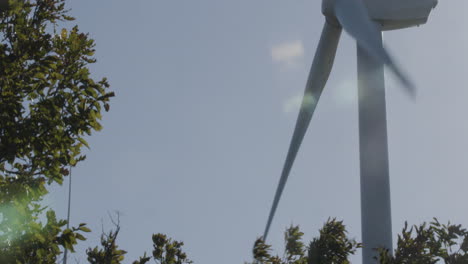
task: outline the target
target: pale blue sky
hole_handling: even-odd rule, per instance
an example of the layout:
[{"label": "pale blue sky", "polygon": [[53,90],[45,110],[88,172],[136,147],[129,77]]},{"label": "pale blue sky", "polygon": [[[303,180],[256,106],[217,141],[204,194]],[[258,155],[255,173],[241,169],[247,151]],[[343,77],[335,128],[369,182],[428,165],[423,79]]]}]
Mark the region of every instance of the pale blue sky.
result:
[{"label": "pale blue sky", "polygon": [[[88,138],[92,149],[87,152],[87,160],[74,169],[72,224],[87,222],[94,231],[78,250],[98,244],[102,218],[106,229],[111,227],[106,214],[115,210],[122,212],[119,245],[128,251],[126,262],[130,263],[145,251],[151,253],[151,234],[160,232],[185,242],[188,255],[198,264],[238,264],[251,259],[251,248],[256,237],[262,234],[297,115],[296,97],[302,94],[324,19],[320,11],[321,1],[213,0],[177,1],[69,0],[68,4],[82,31],[88,32],[96,41],[98,63],[91,67],[96,77],[107,76],[117,96],[111,101],[111,111],[103,116],[103,131]],[[468,213],[466,209],[466,188],[468,181],[468,91],[465,78],[468,74],[467,0],[441,1],[433,12],[428,24],[418,28],[385,33],[385,41],[395,58],[410,75],[418,87],[417,102],[411,101],[388,73],[387,78],[388,118],[393,224],[395,236],[407,219],[411,224],[430,221],[432,217],[468,225]],[[309,129],[279,206],[268,240],[282,255],[283,231],[291,223],[301,225],[307,240],[317,235],[319,229],[329,216],[344,220],[351,236],[360,240],[359,174],[356,93],[356,48],[354,42],[345,33],[340,44],[334,68]],[[65,219],[67,188],[55,188],[46,201]],[[85,263],[84,253],[71,255]],[[361,262],[358,255],[352,263]]]}]

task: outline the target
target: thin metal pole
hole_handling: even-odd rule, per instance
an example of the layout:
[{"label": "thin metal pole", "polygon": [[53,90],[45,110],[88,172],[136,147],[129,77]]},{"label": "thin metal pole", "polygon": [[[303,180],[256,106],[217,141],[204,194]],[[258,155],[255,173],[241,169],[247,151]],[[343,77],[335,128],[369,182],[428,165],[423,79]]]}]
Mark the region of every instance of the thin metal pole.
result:
[{"label": "thin metal pole", "polygon": [[[363,250],[363,264],[373,264],[378,262],[373,258],[378,255],[375,248],[384,247],[392,252],[392,230],[388,151],[385,94],[384,65],[373,58],[362,48],[358,44],[357,51],[358,64],[359,124],[360,160],[361,204],[361,215]],[[379,37],[382,41],[382,36],[380,32]]]},{"label": "thin metal pole", "polygon": [[[69,229],[70,219],[71,198],[71,193],[72,187],[71,189],[72,183],[72,170],[70,165],[69,184],[69,188],[68,203],[67,220],[67,229]],[[64,254],[63,264],[66,264],[67,262],[68,249],[66,248],[65,247]]]}]

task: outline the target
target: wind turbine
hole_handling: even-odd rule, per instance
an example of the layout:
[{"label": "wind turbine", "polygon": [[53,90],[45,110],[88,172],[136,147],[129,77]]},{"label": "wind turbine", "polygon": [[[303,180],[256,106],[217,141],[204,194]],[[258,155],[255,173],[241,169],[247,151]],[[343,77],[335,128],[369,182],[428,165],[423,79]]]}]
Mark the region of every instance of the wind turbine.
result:
[{"label": "wind turbine", "polygon": [[421,25],[426,23],[430,13],[437,4],[437,0],[322,0],[322,12],[326,19],[307,82],[303,99],[296,125],[268,219],[263,238],[266,239],[280,199],[292,166],[317,104],[332,68],[341,33],[343,29],[357,41],[359,113],[360,167],[361,195],[361,216],[363,251],[363,264],[374,263],[373,257],[377,254],[372,248],[384,247],[392,251],[392,239],[391,212],[386,115],[384,69],[384,64],[394,73],[410,96],[416,95],[414,86],[400,69],[396,66],[391,57],[383,46],[382,31],[399,29]]}]

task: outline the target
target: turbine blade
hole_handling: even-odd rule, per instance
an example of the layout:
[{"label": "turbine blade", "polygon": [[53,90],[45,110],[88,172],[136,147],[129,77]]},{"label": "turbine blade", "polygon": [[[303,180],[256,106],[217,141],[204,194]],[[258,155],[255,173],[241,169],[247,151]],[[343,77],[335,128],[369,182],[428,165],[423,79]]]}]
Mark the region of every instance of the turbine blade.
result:
[{"label": "turbine blade", "polygon": [[337,48],[341,33],[341,27],[332,25],[327,22],[325,22],[321,37],[311,68],[307,82],[303,99],[296,125],[282,172],[277,188],[263,237],[264,241],[266,239],[280,199],[292,166],[315,109],[320,96],[327,81],[331,71],[335,57]]},{"label": "turbine blade", "polygon": [[380,39],[375,36],[382,33],[375,22],[371,20],[366,7],[362,0],[336,0],[334,8],[335,14],[337,19],[346,32],[348,32],[352,37],[356,39],[357,43],[369,53],[373,57],[388,66],[399,79],[411,97],[415,96],[416,91],[415,87],[408,77],[397,67],[389,53],[384,48]]}]

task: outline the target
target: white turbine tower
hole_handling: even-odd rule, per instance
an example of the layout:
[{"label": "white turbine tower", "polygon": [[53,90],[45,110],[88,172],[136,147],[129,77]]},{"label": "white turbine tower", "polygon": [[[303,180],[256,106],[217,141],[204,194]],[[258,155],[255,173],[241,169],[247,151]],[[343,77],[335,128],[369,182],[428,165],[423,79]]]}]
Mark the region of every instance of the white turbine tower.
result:
[{"label": "white turbine tower", "polygon": [[396,75],[405,89],[413,97],[415,93],[414,87],[406,76],[401,72],[383,46],[382,39],[382,31],[400,29],[425,24],[431,11],[437,4],[437,0],[322,0],[322,12],[326,18],[322,34],[313,62],[307,82],[304,96],[295,128],[281,176],[276,192],[263,237],[266,240],[275,212],[292,166],[321,94],[330,74],[342,29],[343,29],[357,41],[358,71],[360,163],[361,193],[361,215],[362,227],[363,259],[364,264],[374,263],[373,257],[377,254],[372,248],[383,247],[392,250],[391,210],[386,120],[384,69],[384,64]]}]

